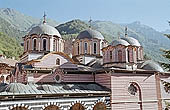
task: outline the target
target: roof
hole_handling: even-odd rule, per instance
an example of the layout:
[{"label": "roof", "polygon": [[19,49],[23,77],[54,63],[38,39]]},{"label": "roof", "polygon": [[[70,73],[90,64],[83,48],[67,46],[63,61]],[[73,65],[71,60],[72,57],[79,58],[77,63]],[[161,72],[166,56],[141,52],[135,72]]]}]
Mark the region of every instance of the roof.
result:
[{"label": "roof", "polygon": [[110,91],[110,90],[106,88],[95,83],[79,83],[65,84],[67,83],[61,84],[43,84],[37,84],[31,83],[24,85],[26,84],[18,83],[11,83],[8,85],[0,86],[0,88],[3,88],[3,91],[0,91],[0,96],[17,95],[33,95],[40,94],[38,95],[53,94],[75,94],[82,93],[80,94],[87,93],[105,93],[109,93]]},{"label": "roof", "polygon": [[43,23],[43,24],[33,27],[29,33],[28,34],[28,35],[37,34],[42,34],[53,35],[57,35],[55,36],[61,37],[61,36],[57,29],[51,26],[46,24],[47,23]]},{"label": "roof", "polygon": [[100,39],[104,39],[103,35],[99,32],[95,30],[91,29],[86,29],[88,30],[85,30],[79,33],[79,36],[78,34],[77,39],[82,39],[86,38],[90,39],[95,38]]},{"label": "roof", "polygon": [[128,42],[122,39],[116,39],[118,40],[113,40],[111,43],[112,46],[122,45],[126,46],[130,45]]},{"label": "roof", "polygon": [[139,42],[139,41],[132,37],[122,37],[124,38],[120,38],[126,41],[131,45],[134,46],[141,46]]},{"label": "roof", "polygon": [[16,61],[18,60],[8,59],[1,57],[0,59],[0,63],[7,64],[9,66],[15,67],[15,64],[18,62]]},{"label": "roof", "polygon": [[164,72],[164,71],[161,66],[157,63],[151,60],[149,60],[145,61],[141,66],[141,69],[147,70],[151,70],[155,71]]}]

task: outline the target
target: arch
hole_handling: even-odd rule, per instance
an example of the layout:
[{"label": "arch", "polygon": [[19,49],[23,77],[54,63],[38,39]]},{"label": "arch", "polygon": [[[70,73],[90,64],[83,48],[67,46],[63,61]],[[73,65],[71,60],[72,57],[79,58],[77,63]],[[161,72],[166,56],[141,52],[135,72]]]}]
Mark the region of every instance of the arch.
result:
[{"label": "arch", "polygon": [[[135,91],[139,91],[139,100],[138,104],[140,105],[140,110],[143,110],[142,98],[142,94],[141,89],[138,83],[134,82],[130,82],[130,86],[133,86],[138,89]],[[135,90],[135,89],[134,88],[134,90]]]},{"label": "arch", "polygon": [[53,51],[56,51],[56,40],[54,38],[53,43]]},{"label": "arch", "polygon": [[42,110],[60,110],[58,106],[54,105],[50,105],[46,107]]},{"label": "arch", "polygon": [[28,110],[28,108],[21,106],[16,106],[18,107],[14,107],[10,110]]},{"label": "arch", "polygon": [[27,40],[27,44],[26,48],[27,52],[29,49],[29,40]]},{"label": "arch", "polygon": [[85,110],[85,108],[81,103],[77,103],[73,105],[70,109],[71,110]]},{"label": "arch", "polygon": [[77,43],[77,52],[79,56],[80,46],[79,48],[79,43]]},{"label": "arch", "polygon": [[127,54],[128,62],[130,62],[130,52],[131,51],[127,50]]},{"label": "arch", "polygon": [[93,108],[93,110],[106,110],[106,105],[102,102],[98,102]]},{"label": "arch", "polygon": [[0,83],[4,83],[5,77],[2,75],[0,78]]},{"label": "arch", "polygon": [[110,61],[113,59],[112,52],[111,50],[110,53]]},{"label": "arch", "polygon": [[56,65],[60,65],[60,59],[58,57],[56,60]]},{"label": "arch", "polygon": [[86,41],[84,44],[84,53],[86,54],[88,49],[88,45]]},{"label": "arch", "polygon": [[97,52],[97,42],[94,42],[93,45],[93,53],[96,54]]},{"label": "arch", "polygon": [[11,76],[9,74],[6,78],[6,82],[10,82],[10,80]]},{"label": "arch", "polygon": [[47,41],[44,37],[43,42],[43,50],[46,51],[47,47],[46,49],[47,43]]},{"label": "arch", "polygon": [[122,62],[122,51],[120,50],[118,50],[118,62]]},{"label": "arch", "polygon": [[35,37],[33,40],[33,50],[36,50],[36,47],[37,41]]}]

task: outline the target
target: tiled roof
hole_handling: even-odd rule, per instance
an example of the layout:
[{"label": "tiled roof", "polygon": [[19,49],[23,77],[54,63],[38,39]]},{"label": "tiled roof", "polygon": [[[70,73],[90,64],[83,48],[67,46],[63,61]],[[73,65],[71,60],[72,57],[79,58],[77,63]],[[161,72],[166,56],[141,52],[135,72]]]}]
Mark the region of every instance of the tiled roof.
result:
[{"label": "tiled roof", "polygon": [[17,61],[12,59],[0,58],[0,63],[7,64],[9,66],[15,67],[15,65],[17,62]]},{"label": "tiled roof", "polygon": [[[81,83],[63,84],[41,84],[43,85],[38,84],[30,83],[26,85],[21,83],[12,83],[8,85],[1,85],[0,87],[0,96],[18,95],[33,95],[37,94],[41,95],[50,94],[80,94],[87,93],[91,94],[102,93],[110,93],[110,90],[95,83]],[[2,88],[4,89],[1,90],[1,88]]]}]

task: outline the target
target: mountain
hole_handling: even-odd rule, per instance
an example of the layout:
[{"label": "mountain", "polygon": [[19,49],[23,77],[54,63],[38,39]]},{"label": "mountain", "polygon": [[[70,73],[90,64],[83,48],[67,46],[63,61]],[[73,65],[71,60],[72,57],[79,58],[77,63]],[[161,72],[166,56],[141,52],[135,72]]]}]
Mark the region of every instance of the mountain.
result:
[{"label": "mountain", "polygon": [[8,36],[0,32],[0,54],[2,54],[8,57],[8,58],[12,58],[13,57],[18,58],[20,54],[21,55],[23,51],[23,49],[20,44],[16,39],[12,37],[8,37]]},{"label": "mountain", "polygon": [[[42,21],[42,19],[32,18],[34,17],[28,16],[17,11],[13,9],[7,8],[0,8],[0,17],[5,20],[10,24],[12,24],[10,25],[18,30],[23,31],[27,31],[32,25],[36,24],[40,24]],[[47,19],[47,23],[52,26],[56,26],[58,23],[56,21],[49,19]]]},{"label": "mountain", "polygon": [[18,37],[23,36],[24,36],[25,33],[21,31],[18,30],[12,26],[11,25],[10,23],[9,23],[5,20],[0,17],[0,32],[5,33],[7,35],[17,39],[21,39]]}]

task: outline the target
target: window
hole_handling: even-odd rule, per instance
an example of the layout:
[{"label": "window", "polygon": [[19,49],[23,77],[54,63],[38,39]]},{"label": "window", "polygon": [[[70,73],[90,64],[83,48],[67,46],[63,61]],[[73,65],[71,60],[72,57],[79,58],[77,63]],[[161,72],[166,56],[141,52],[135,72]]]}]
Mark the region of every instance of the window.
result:
[{"label": "window", "polygon": [[56,43],[54,39],[53,42],[53,51],[56,51]]},{"label": "window", "polygon": [[60,59],[58,57],[56,60],[56,65],[60,65]]},{"label": "window", "polygon": [[110,59],[112,59],[112,51],[110,51]]},{"label": "window", "polygon": [[128,60],[129,63],[130,61],[130,54],[129,50],[127,50]]},{"label": "window", "polygon": [[79,49],[80,51],[79,47],[79,43],[77,43],[77,52],[79,56]]},{"label": "window", "polygon": [[128,92],[132,95],[136,95],[137,93],[137,88],[134,84],[130,84],[128,88]]},{"label": "window", "polygon": [[121,62],[122,62],[122,51],[120,49],[118,52],[118,61]]},{"label": "window", "polygon": [[84,52],[86,55],[87,51],[87,47],[88,49],[87,42],[85,42],[84,45]]},{"label": "window", "polygon": [[93,45],[94,54],[98,53],[97,52],[97,43],[95,41]]},{"label": "window", "polygon": [[46,51],[46,39],[43,39],[43,50]]},{"label": "window", "polygon": [[33,50],[36,50],[36,39],[33,39]]},{"label": "window", "polygon": [[29,39],[27,42],[27,52],[29,48]]}]

